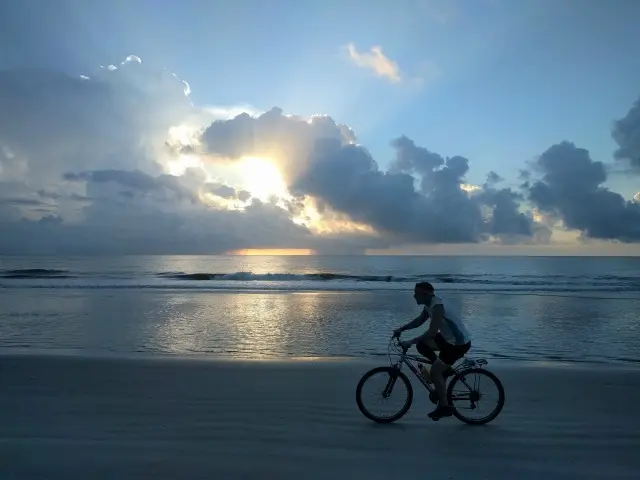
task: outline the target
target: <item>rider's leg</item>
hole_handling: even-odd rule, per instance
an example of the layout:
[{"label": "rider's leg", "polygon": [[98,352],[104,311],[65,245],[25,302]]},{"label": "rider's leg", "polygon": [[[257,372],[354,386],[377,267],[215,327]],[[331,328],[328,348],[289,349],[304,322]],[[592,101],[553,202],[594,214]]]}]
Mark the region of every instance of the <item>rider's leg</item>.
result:
[{"label": "rider's leg", "polygon": [[446,395],[446,387],[445,385],[444,372],[451,366],[443,362],[441,358],[438,358],[433,364],[430,371],[430,377],[434,384],[437,393],[439,398],[439,407],[450,407],[447,400]]},{"label": "rider's leg", "polygon": [[[421,355],[425,357],[432,363],[437,360],[437,356],[434,350],[438,350],[437,344],[431,339],[426,339],[416,344],[416,348]],[[420,363],[419,367],[422,377],[428,382],[432,382],[430,370],[426,368]]]},{"label": "rider's leg", "polygon": [[435,389],[439,398],[438,406],[427,416],[434,420],[453,415],[453,409],[451,405],[449,405],[446,396],[446,391],[445,380],[443,375],[445,371],[449,369],[450,365],[447,363],[446,356],[444,360],[442,359],[443,354],[441,351],[439,358],[433,364],[431,370],[431,378],[434,383]]},{"label": "rider's leg", "polygon": [[418,352],[432,362],[432,363],[437,360],[437,356],[434,350],[439,350],[439,349],[436,343],[433,339],[427,339],[416,344],[416,348]]},{"label": "rider's leg", "polygon": [[433,364],[431,370],[431,379],[433,380],[436,391],[439,397],[439,404],[437,408],[428,415],[433,419],[437,421],[440,417],[449,416],[453,414],[452,406],[448,404],[446,396],[446,389],[444,375],[456,361],[463,357],[470,348],[470,344],[459,346],[455,346],[448,344],[442,340],[438,341],[440,349],[439,358]]}]

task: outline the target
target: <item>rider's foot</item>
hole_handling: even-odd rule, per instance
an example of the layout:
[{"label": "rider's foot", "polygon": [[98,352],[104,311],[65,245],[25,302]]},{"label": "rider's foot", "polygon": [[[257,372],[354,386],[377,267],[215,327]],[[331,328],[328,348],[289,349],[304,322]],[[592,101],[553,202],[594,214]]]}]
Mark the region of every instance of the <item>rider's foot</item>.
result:
[{"label": "rider's foot", "polygon": [[439,420],[440,418],[453,415],[453,407],[451,406],[446,406],[438,405],[435,410],[434,410],[430,413],[427,415],[433,420]]},{"label": "rider's foot", "polygon": [[433,383],[433,382],[430,376],[430,371],[423,364],[419,364],[418,368],[423,378],[429,383]]}]

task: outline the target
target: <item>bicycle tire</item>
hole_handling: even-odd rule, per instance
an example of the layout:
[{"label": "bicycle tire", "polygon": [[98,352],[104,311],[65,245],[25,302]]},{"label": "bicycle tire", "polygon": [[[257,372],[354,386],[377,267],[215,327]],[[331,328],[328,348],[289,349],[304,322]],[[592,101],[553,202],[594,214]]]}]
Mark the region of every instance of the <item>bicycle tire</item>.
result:
[{"label": "bicycle tire", "polygon": [[[391,366],[380,366],[372,369],[365,373],[360,380],[356,388],[356,402],[359,409],[364,416],[377,423],[391,423],[403,417],[408,411],[411,406],[413,398],[413,389],[410,381],[404,373]],[[364,385],[372,376],[382,372],[388,372],[390,376],[396,376],[396,382],[394,388],[398,385],[397,381],[399,378],[407,389],[407,399],[401,409],[394,415],[390,417],[379,417],[372,414],[365,406],[362,400],[362,389]]]},{"label": "bicycle tire", "polygon": [[463,422],[472,425],[481,425],[489,423],[497,417],[502,410],[505,402],[505,393],[503,385],[497,376],[490,371],[482,368],[470,368],[456,373],[449,383],[447,390],[447,398],[450,405],[453,405],[452,399],[453,389],[456,383],[460,381],[460,378],[470,373],[475,373],[483,375],[491,379],[498,389],[499,395],[498,405],[489,416],[476,420],[466,417],[454,406],[453,411],[454,416]]}]

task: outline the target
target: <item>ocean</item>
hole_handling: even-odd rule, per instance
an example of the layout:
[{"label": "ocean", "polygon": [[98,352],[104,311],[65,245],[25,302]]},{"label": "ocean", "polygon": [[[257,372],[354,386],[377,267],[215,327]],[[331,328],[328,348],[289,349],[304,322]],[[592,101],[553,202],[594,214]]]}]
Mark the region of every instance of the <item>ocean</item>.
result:
[{"label": "ocean", "polygon": [[0,256],[0,349],[5,352],[51,352],[96,355],[158,354],[245,358],[385,356],[392,329],[409,321],[421,311],[412,298],[412,286],[418,281],[431,281],[437,292],[459,310],[474,340],[469,356],[517,360],[632,363],[640,362],[640,257],[502,257],[354,256],[198,256],[26,257]]}]

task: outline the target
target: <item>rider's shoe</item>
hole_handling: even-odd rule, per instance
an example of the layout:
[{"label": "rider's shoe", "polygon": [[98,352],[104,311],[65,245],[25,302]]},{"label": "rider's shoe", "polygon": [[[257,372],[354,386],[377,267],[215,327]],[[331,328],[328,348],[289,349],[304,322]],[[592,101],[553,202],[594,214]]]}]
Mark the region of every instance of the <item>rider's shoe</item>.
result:
[{"label": "rider's shoe", "polygon": [[445,417],[453,415],[453,407],[451,406],[444,406],[438,405],[435,410],[434,410],[430,413],[428,415],[432,420],[436,421],[443,417]]}]

